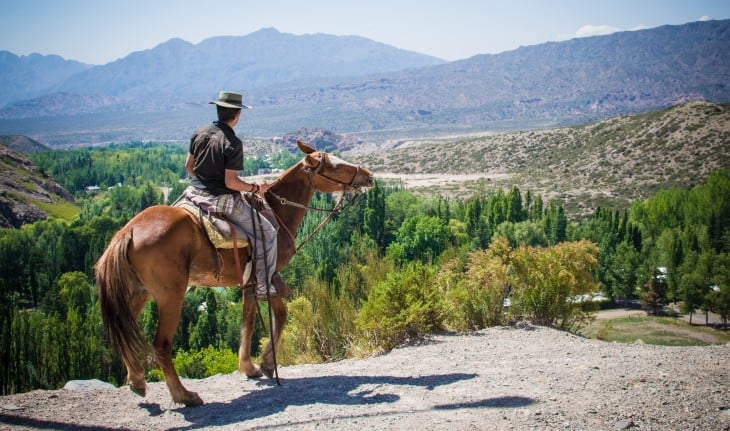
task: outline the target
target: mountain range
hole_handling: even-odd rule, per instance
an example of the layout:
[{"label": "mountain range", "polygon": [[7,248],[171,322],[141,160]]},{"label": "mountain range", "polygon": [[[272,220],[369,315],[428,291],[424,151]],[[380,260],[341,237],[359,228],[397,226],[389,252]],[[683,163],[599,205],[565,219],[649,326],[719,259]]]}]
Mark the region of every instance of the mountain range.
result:
[{"label": "mountain range", "polygon": [[[19,57],[4,51],[0,65],[0,82],[21,89],[30,97],[23,97],[16,91],[0,95],[0,104],[9,105],[3,112],[4,117],[21,117],[42,114],[71,114],[89,111],[88,107],[79,106],[78,96],[97,96],[105,101],[90,111],[118,110],[147,108],[168,109],[201,102],[222,87],[250,93],[252,89],[293,81],[327,77],[342,77],[394,71],[408,68],[441,64],[443,60],[399,49],[358,36],[335,36],[320,34],[297,36],[280,32],[270,27],[244,36],[224,36],[209,38],[195,45],[178,38],[174,38],[151,49],[137,52],[104,65],[90,66],[71,61],[63,63],[64,67],[58,67],[59,56],[47,56],[46,72],[56,78],[47,78],[44,89],[35,81],[35,75],[19,73],[24,69],[37,70],[41,55]],[[44,103],[47,97],[67,96],[72,106],[58,106],[58,111]]]},{"label": "mountain range", "polygon": [[[239,89],[254,108],[245,114],[239,134],[255,136],[280,136],[300,128],[325,129],[340,133],[358,134],[364,140],[490,130],[521,130],[584,123],[618,115],[645,112],[689,101],[730,102],[730,20],[700,22],[527,46],[498,54],[486,54],[451,62],[403,50],[356,36],[307,35],[297,36],[266,28],[245,36],[214,37],[194,45],[177,38],[102,66],[90,66],[52,56],[19,57],[4,51],[0,57],[0,134],[23,134],[53,147],[135,140],[188,140],[191,130],[214,115],[206,104],[221,89]],[[42,69],[48,74],[40,81],[31,79]]]}]

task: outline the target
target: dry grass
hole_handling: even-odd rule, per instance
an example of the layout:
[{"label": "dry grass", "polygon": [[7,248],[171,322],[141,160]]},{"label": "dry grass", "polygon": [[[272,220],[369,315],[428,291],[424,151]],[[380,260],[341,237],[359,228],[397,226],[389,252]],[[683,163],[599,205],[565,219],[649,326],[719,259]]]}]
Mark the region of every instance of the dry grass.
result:
[{"label": "dry grass", "polygon": [[691,325],[680,318],[643,316],[636,315],[611,319],[598,319],[580,331],[581,335],[610,342],[632,343],[637,342],[656,345],[677,346],[701,346],[717,344],[724,344],[730,342],[730,332],[714,329],[704,326]]}]

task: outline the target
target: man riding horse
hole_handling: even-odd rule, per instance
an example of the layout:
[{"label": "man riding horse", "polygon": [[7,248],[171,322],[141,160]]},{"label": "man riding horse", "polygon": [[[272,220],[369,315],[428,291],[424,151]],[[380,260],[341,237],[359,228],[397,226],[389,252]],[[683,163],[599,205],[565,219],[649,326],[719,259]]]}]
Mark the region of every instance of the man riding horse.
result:
[{"label": "man riding horse", "polygon": [[191,180],[191,185],[185,192],[186,197],[194,201],[206,200],[206,206],[210,208],[232,223],[239,236],[246,236],[251,244],[262,245],[254,248],[256,286],[255,291],[256,297],[263,298],[279,295],[285,297],[290,295],[290,290],[280,275],[276,272],[277,248],[277,229],[267,218],[258,216],[257,209],[242,198],[241,191],[263,196],[269,190],[269,185],[265,182],[258,184],[244,182],[237,175],[244,167],[244,155],[242,142],[236,135],[233,129],[239,122],[242,110],[251,108],[243,104],[242,95],[234,92],[220,91],[218,99],[208,102],[216,105],[218,121],[198,128],[192,136],[185,166]]},{"label": "man riding horse", "polygon": [[[275,353],[286,322],[287,310],[284,300],[289,288],[279,286],[274,270],[284,268],[298,248],[294,246],[296,234],[303,221],[315,192],[345,195],[358,193],[374,185],[373,172],[297,141],[304,156],[300,162],[289,168],[273,184],[247,184],[235,175],[243,166],[242,144],[231,129],[237,124],[243,106],[241,95],[222,91],[215,105],[234,109],[212,125],[201,128],[193,135],[186,167],[193,177],[193,185],[185,194],[207,202],[208,213],[223,212],[233,221],[242,224],[238,227],[250,240],[251,244],[233,243],[233,249],[214,245],[200,216],[203,211],[191,211],[178,206],[154,205],[140,212],[115,234],[95,266],[96,282],[104,325],[127,370],[126,382],[135,393],[144,396],[147,390],[143,364],[153,355],[162,372],[173,401],[190,406],[202,405],[202,399],[182,384],[172,361],[173,339],[179,323],[188,285],[203,287],[237,286],[248,276],[242,274],[250,265],[247,260],[254,248],[267,253],[252,260],[258,262],[257,292],[244,295],[242,308],[241,343],[238,353],[239,372],[249,377],[273,376],[276,370]],[[271,336],[261,354],[260,367],[252,362],[251,346],[260,287],[269,303]],[[152,352],[136,320],[149,300],[154,300],[158,310],[157,328],[152,343]],[[272,213],[279,231],[256,214],[241,197],[241,191],[254,192],[261,196]],[[264,226],[266,247],[251,247],[260,235],[248,230],[255,220],[257,225]],[[280,290],[271,293],[269,281]],[[338,205],[330,213],[343,209]]]}]

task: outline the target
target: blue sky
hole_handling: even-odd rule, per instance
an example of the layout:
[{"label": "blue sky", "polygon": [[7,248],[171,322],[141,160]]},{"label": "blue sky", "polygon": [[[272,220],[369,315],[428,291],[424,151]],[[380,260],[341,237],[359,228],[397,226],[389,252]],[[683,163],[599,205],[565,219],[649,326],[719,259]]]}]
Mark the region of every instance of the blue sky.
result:
[{"label": "blue sky", "polygon": [[730,18],[730,0],[611,0],[603,1],[581,0],[386,0],[295,0],[223,0],[211,1],[189,0],[3,0],[0,6],[0,49],[24,56],[31,53],[52,54],[91,64],[105,64],[134,52],[152,48],[174,37],[194,43],[213,36],[248,34],[262,28],[273,27],[282,32],[296,34],[326,33],[336,35],[357,35],[398,47],[450,60],[467,58],[478,54],[503,52],[523,46],[611,32],[656,27],[667,24],[681,24],[701,20]]}]

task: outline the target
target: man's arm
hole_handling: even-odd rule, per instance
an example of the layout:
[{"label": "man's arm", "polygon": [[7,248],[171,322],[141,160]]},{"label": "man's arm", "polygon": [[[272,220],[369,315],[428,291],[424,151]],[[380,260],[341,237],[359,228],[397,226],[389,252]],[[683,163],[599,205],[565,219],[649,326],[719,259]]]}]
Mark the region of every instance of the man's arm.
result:
[{"label": "man's arm", "polygon": [[225,183],[227,188],[238,191],[250,192],[257,191],[257,193],[261,194],[265,193],[268,189],[268,184],[262,183],[258,185],[250,183],[246,183],[239,178],[236,170],[225,169]]}]

